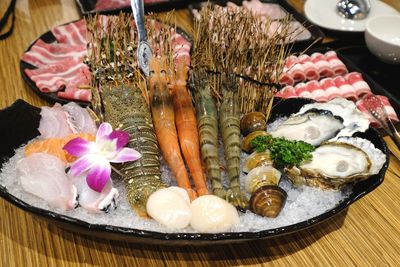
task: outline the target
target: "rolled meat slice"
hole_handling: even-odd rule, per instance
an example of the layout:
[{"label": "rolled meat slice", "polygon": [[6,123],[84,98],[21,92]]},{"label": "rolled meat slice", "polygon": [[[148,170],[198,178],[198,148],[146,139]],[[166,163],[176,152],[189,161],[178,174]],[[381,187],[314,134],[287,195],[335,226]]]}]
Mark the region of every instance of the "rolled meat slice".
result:
[{"label": "rolled meat slice", "polygon": [[318,81],[311,81],[306,84],[309,92],[311,93],[313,99],[319,102],[324,102],[328,101],[328,97],[326,96],[325,92],[322,88]]},{"label": "rolled meat slice", "polygon": [[325,53],[325,56],[327,60],[335,75],[336,76],[340,75],[342,76],[348,73],[347,67],[345,65],[338,57],[335,51],[329,51]]},{"label": "rolled meat slice", "polygon": [[312,61],[316,66],[319,72],[320,77],[332,77],[334,76],[334,72],[331,67],[324,54],[317,52],[315,52],[310,56]]},{"label": "rolled meat slice", "polygon": [[338,76],[334,78],[334,81],[336,85],[340,90],[340,92],[341,96],[347,99],[355,102],[357,99],[357,94],[356,96],[355,88],[349,84],[347,80],[343,77],[342,76]]},{"label": "rolled meat slice", "polygon": [[306,79],[305,71],[304,70],[303,65],[299,63],[295,63],[288,71],[288,72],[291,76],[293,78],[294,82],[305,81]]},{"label": "rolled meat slice", "polygon": [[276,93],[275,97],[280,97],[284,99],[293,98],[294,98],[298,97],[295,90],[293,86],[288,85]]},{"label": "rolled meat slice", "polygon": [[355,102],[356,106],[359,110],[365,114],[368,119],[370,123],[371,127],[377,128],[379,127],[379,123],[377,121],[370,113],[366,108],[362,99],[360,99]]},{"label": "rolled meat slice", "polygon": [[320,76],[319,77],[319,72],[317,67],[312,61],[309,55],[304,54],[298,57],[299,61],[303,66],[304,72],[307,80],[319,80]]},{"label": "rolled meat slice", "polygon": [[369,86],[365,81],[360,73],[356,72],[352,72],[345,75],[345,79],[347,80],[349,84],[353,86],[355,90],[355,92],[358,98],[359,98],[367,94],[371,93],[371,90]]},{"label": "rolled meat slice", "polygon": [[319,81],[322,88],[325,92],[326,95],[329,101],[337,97],[341,97],[340,89],[337,87],[333,79],[334,78],[327,77],[329,78],[325,78]]},{"label": "rolled meat slice", "polygon": [[295,91],[298,96],[302,98],[313,98],[311,92],[310,93],[309,89],[305,83],[301,82],[302,83],[298,83],[295,87]]}]

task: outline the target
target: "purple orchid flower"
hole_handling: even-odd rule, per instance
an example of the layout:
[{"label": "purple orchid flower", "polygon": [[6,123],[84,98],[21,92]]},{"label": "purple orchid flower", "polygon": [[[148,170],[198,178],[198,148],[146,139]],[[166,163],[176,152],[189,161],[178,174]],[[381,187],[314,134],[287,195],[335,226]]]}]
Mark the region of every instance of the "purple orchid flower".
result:
[{"label": "purple orchid flower", "polygon": [[128,143],[129,137],[129,133],[122,131],[113,131],[112,126],[108,123],[102,123],[99,127],[96,136],[96,142],[90,142],[79,137],[71,140],[62,148],[70,154],[79,158],[71,164],[70,174],[74,176],[78,176],[85,172],[87,172],[86,180],[89,187],[97,192],[101,192],[111,176],[111,167],[110,163],[120,163],[137,160],[141,157],[140,153],[133,149],[123,147]]}]

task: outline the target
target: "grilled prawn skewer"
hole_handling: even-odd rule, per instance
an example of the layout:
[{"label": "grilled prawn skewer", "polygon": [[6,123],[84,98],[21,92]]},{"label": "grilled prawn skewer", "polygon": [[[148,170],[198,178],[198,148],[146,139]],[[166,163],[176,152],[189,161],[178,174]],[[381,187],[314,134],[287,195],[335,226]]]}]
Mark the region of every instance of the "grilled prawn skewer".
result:
[{"label": "grilled prawn skewer", "polygon": [[150,102],[153,120],[158,142],[164,158],[171,169],[177,181],[178,186],[184,188],[188,193],[191,200],[194,200],[197,196],[195,191],[191,187],[188,174],[181,154],[175,122],[175,117],[173,105],[167,82],[165,61],[162,62],[158,59],[153,58],[150,62],[150,75],[148,79],[150,94]]},{"label": "grilled prawn skewer", "polygon": [[230,188],[227,192],[226,199],[228,201],[236,207],[240,209],[245,209],[248,205],[248,201],[244,193],[240,189],[239,177],[240,173],[240,155],[241,151],[240,144],[240,129],[239,106],[237,92],[237,84],[234,75],[223,75],[222,89],[223,95],[219,116],[219,122],[224,148],[224,152],[228,175],[230,183]]},{"label": "grilled prawn skewer", "polygon": [[206,74],[203,70],[196,73],[192,73],[191,82],[192,91],[194,92],[196,112],[197,118],[202,160],[204,162],[207,172],[208,177],[211,181],[212,189],[214,194],[223,199],[226,199],[226,192],[221,183],[221,178],[220,165],[218,153],[218,114],[214,99],[211,94],[211,90],[207,80]]},{"label": "grilled prawn skewer", "polygon": [[201,164],[200,153],[199,136],[197,126],[196,117],[192,101],[186,86],[188,71],[184,61],[179,61],[176,73],[176,78],[172,87],[172,91],[175,114],[175,119],[180,145],[182,152],[191,174],[196,187],[197,193],[199,196],[209,194],[208,189],[206,184],[205,177]]}]

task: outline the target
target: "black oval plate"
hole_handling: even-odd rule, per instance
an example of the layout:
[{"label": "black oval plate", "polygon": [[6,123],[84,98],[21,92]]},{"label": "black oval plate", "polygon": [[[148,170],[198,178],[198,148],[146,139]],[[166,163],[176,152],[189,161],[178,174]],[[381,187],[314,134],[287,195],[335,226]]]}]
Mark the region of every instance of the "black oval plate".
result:
[{"label": "black oval plate", "polygon": [[[76,100],[70,100],[57,97],[57,92],[43,93],[29,77],[25,72],[25,69],[35,69],[38,68],[26,62],[21,59],[20,62],[20,72],[22,77],[27,84],[30,89],[41,98],[48,102],[52,104],[57,103],[65,104],[69,102],[75,102],[81,106],[86,107],[91,104],[88,102]],[[28,52],[35,43],[39,39],[47,43],[53,43],[57,42],[55,37],[50,30],[40,36],[31,43],[24,53]],[[185,31],[178,27],[177,26],[176,32],[180,34],[187,40],[192,43],[193,43],[191,38]],[[64,25],[75,22],[80,20],[77,20],[61,24]]]},{"label": "black oval plate", "polygon": [[[20,200],[8,192],[6,188],[0,185],[0,196],[17,207],[34,214],[42,217],[52,223],[56,224],[65,229],[82,234],[99,238],[135,242],[146,242],[146,244],[181,245],[198,245],[222,243],[232,243],[255,240],[259,240],[293,233],[315,225],[333,216],[339,212],[345,209],[351,204],[376,188],[383,182],[385,173],[387,169],[389,161],[389,155],[386,144],[376,130],[370,128],[364,133],[357,135],[370,140],[375,146],[386,154],[386,162],[378,174],[371,177],[354,185],[351,194],[334,208],[308,220],[303,221],[295,224],[273,229],[256,232],[243,232],[210,234],[180,233],[165,233],[106,225],[94,224],[90,224],[84,221],[32,206]],[[0,111],[0,143],[2,149],[0,153],[0,166],[5,162],[6,158],[12,157],[14,153],[14,149],[19,147],[31,139],[38,135],[37,126],[38,128],[40,117],[40,109],[32,106],[22,100],[17,100],[12,106]],[[303,105],[314,101],[303,99],[292,99],[284,100],[276,98],[274,105],[272,118],[282,115],[286,116],[298,111]]]}]

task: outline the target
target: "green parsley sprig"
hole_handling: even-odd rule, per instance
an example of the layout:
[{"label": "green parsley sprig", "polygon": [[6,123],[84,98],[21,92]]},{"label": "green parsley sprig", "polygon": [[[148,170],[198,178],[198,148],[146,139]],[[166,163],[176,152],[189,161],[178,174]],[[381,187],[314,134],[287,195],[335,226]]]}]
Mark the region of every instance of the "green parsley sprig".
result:
[{"label": "green parsley sprig", "polygon": [[315,147],[312,145],[303,141],[296,141],[288,140],[284,138],[276,138],[269,136],[257,136],[251,143],[252,147],[257,151],[260,152],[268,150],[270,151],[271,157],[276,167],[281,168],[294,166],[298,166],[302,161],[307,161],[312,159],[312,155],[311,152],[315,150]]}]

